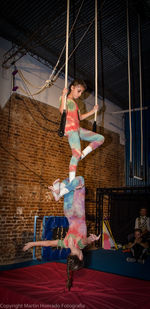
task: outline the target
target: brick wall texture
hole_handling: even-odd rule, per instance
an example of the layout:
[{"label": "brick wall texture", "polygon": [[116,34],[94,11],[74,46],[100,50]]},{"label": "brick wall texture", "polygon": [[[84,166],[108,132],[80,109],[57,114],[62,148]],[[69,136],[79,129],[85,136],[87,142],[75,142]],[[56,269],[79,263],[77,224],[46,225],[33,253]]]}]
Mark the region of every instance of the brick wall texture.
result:
[{"label": "brick wall texture", "polygon": [[[43,216],[58,215],[63,215],[63,199],[56,203],[54,199],[50,198],[47,187],[57,178],[64,179],[68,176],[69,164],[71,156],[71,151],[68,142],[67,137],[60,138],[57,133],[60,121],[60,113],[57,109],[46,104],[32,100],[26,97],[14,93],[0,112],[0,124],[1,128],[0,147],[0,163],[1,167],[0,172],[0,224],[1,228],[0,239],[1,252],[0,259],[0,264],[7,264],[20,259],[30,258],[32,255],[32,251],[24,253],[22,250],[23,245],[28,241],[33,240],[34,217],[39,215],[39,221]],[[86,196],[86,211],[88,232],[94,232],[95,225],[96,203],[96,187],[117,187],[124,186],[125,177],[124,172],[124,146],[119,143],[119,135],[104,129],[98,127],[97,132],[103,134],[105,138],[104,144],[87,156],[84,160],[80,161],[77,170],[77,175],[81,175],[85,178],[85,182],[87,191]],[[82,127],[92,130],[91,122],[85,121],[80,123]],[[41,237],[40,227],[37,232],[37,240]],[[82,142],[82,150],[88,143]],[[40,220],[37,224],[41,227]]]}]

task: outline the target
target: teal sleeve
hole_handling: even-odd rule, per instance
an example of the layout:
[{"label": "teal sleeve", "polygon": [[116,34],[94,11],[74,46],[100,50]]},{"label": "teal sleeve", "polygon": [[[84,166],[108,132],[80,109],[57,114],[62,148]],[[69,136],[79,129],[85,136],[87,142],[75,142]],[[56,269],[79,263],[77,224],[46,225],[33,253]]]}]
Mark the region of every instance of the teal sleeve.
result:
[{"label": "teal sleeve", "polygon": [[78,242],[78,245],[80,249],[83,249],[86,245],[83,244],[81,238]]},{"label": "teal sleeve", "polygon": [[[59,108],[61,105],[62,101],[62,97],[60,95],[59,102]],[[68,102],[68,100],[66,103],[66,104],[67,111],[69,109],[68,105],[69,107]]]},{"label": "teal sleeve", "polygon": [[64,240],[58,240],[58,242],[57,246],[59,247],[66,248],[64,242]]}]

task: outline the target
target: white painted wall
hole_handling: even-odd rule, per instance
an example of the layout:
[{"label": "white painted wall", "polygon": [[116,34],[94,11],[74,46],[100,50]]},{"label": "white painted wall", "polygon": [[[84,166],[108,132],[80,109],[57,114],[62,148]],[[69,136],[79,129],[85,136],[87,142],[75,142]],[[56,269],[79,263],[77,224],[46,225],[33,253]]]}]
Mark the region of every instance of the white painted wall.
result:
[{"label": "white painted wall", "polygon": [[[37,87],[40,87],[44,85],[46,80],[48,80],[51,73],[51,69],[41,63],[32,57],[28,55],[23,57],[16,63],[17,69],[21,70],[24,76],[29,82]],[[2,109],[8,100],[12,92],[12,72],[14,71],[14,67],[7,69],[2,68],[2,64],[4,60],[4,55],[12,46],[11,42],[0,38],[0,93],[0,105]],[[112,112],[121,110],[120,108],[108,100],[105,100],[105,104],[106,108],[104,115],[104,127],[109,130],[119,134],[120,136],[120,143],[124,145],[124,131],[123,114],[112,114]],[[39,94],[34,96],[34,99],[38,99],[37,100],[58,108],[59,106],[59,98],[61,94],[62,90],[64,86],[64,78],[62,74],[57,80],[54,85],[49,88],[47,88]],[[28,85],[28,90],[25,85],[20,78],[18,74],[16,74],[15,77],[16,78],[15,82],[16,86],[23,88],[28,93],[25,95],[33,94],[39,90]],[[86,110],[88,111],[93,108],[94,104],[94,92],[85,100]],[[97,119],[97,124],[102,125],[102,115],[100,114]],[[100,98],[99,97],[98,102],[100,109],[102,106]],[[17,93],[24,94],[18,87]]]}]

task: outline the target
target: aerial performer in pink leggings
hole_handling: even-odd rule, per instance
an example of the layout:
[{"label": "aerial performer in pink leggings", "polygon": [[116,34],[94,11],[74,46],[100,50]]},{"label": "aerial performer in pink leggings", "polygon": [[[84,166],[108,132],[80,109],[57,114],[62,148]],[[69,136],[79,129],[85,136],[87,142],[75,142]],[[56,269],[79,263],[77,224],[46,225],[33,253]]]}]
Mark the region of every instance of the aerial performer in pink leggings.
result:
[{"label": "aerial performer in pink leggings", "polygon": [[25,251],[35,246],[50,246],[55,247],[70,248],[71,253],[68,255],[67,262],[67,286],[69,290],[72,284],[71,271],[78,270],[84,266],[82,249],[86,246],[99,239],[100,235],[98,236],[91,234],[87,238],[87,229],[85,217],[85,188],[84,179],[82,176],[74,177],[74,179],[70,184],[69,179],[64,180],[62,183],[56,182],[50,188],[53,194],[56,201],[58,201],[64,195],[64,214],[67,218],[69,223],[69,228],[67,234],[63,240],[47,240],[43,241],[29,242],[24,246],[23,250]]},{"label": "aerial performer in pink leggings", "polygon": [[[76,79],[70,84],[69,89],[64,88],[62,94],[60,98],[60,106],[59,110],[62,115],[64,108],[65,96],[67,95],[66,109],[67,113],[66,119],[65,134],[68,138],[69,144],[71,148],[72,152],[72,156],[69,167],[69,179],[70,183],[76,176],[76,171],[79,160],[81,160],[92,151],[104,143],[104,137],[101,135],[88,130],[84,129],[80,127],[80,120],[83,120],[92,115],[98,110],[98,105],[94,106],[94,108],[89,112],[85,114],[81,115],[77,104],[75,100],[77,100],[86,89],[86,85],[84,81]],[[88,141],[91,143],[81,152],[81,147],[80,140]]]}]

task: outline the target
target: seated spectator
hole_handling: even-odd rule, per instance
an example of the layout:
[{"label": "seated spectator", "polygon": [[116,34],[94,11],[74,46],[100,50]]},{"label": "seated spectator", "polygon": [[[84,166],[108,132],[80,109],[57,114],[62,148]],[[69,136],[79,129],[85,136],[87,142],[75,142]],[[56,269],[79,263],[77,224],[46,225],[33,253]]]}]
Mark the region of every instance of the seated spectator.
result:
[{"label": "seated spectator", "polygon": [[[147,216],[147,208],[143,207],[141,207],[139,213],[139,217],[136,218],[135,223],[135,227],[133,228],[137,229],[141,229],[143,238],[146,238],[144,239],[150,242],[150,218],[148,217]],[[133,242],[134,238],[134,233],[132,233],[128,235],[128,242]]]},{"label": "seated spectator", "polygon": [[145,262],[146,257],[149,245],[147,241],[143,239],[142,234],[142,230],[140,229],[135,229],[134,234],[134,241],[126,245],[126,248],[132,249],[131,250],[132,257],[127,257],[126,261],[129,262],[136,262],[144,264]]},{"label": "seated spectator", "polygon": [[140,216],[136,218],[135,223],[135,229],[141,229],[142,233],[142,237],[146,239],[144,240],[148,240],[149,237],[150,239],[150,218],[148,217],[147,216],[147,209],[144,207],[143,206],[140,210]]}]

